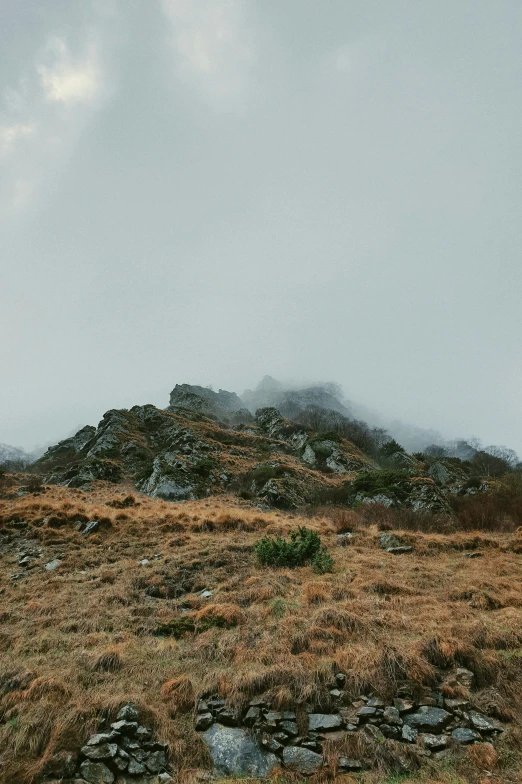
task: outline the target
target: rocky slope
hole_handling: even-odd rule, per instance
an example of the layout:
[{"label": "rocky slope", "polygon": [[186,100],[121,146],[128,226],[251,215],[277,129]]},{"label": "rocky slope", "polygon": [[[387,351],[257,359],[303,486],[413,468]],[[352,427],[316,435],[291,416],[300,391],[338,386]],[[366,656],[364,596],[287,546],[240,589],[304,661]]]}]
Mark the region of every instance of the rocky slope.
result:
[{"label": "rocky slope", "polygon": [[73,436],[50,448],[34,465],[34,470],[43,475],[45,483],[88,489],[97,479],[114,483],[131,482],[136,489],[151,496],[173,501],[188,500],[229,493],[270,506],[293,509],[304,504],[336,502],[353,506],[362,503],[377,503],[387,506],[409,506],[415,511],[424,510],[449,514],[448,498],[451,494],[477,492],[486,486],[472,480],[470,467],[461,461],[449,458],[422,460],[398,451],[388,456],[385,470],[348,440],[333,432],[316,432],[285,417],[274,407],[258,409],[255,414],[250,413],[236,393],[178,384],[171,394],[169,409],[163,410],[150,405],[135,406],[129,410],[109,410],[97,427],[86,426]]}]

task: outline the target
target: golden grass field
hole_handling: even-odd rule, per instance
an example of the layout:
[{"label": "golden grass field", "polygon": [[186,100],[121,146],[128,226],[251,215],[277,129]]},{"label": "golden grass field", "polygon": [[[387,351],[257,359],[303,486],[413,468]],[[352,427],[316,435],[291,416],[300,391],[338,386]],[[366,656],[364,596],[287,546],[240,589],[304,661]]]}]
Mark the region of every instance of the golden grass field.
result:
[{"label": "golden grass field", "polygon": [[[474,671],[479,686],[473,700],[479,708],[509,723],[494,752],[488,743],[469,747],[458,759],[426,763],[419,773],[398,777],[387,771],[385,755],[378,770],[342,779],[347,782],[448,784],[522,782],[522,578],[520,533],[402,533],[414,546],[414,553],[398,556],[380,550],[378,526],[350,510],[327,508],[301,514],[262,510],[235,499],[169,503],[132,493],[134,504],[122,506],[128,491],[101,483],[91,492],[52,486],[17,498],[15,481],[0,507],[0,782],[37,782],[56,753],[79,748],[102,716],[114,715],[122,703],[132,700],[170,748],[171,759],[183,783],[192,781],[210,764],[203,744],[193,728],[195,698],[212,690],[236,705],[268,690],[278,706],[318,701],[336,666],[347,674],[354,699],[364,690],[391,696],[398,680],[409,678],[427,685],[436,683],[440,672],[458,664]],[[251,546],[263,533],[284,535],[300,524],[317,530],[336,562],[332,574],[316,575],[309,566],[291,570],[259,567]],[[183,616],[195,621],[217,617],[224,626],[178,638],[154,636],[156,627]],[[17,565],[21,553],[41,548],[44,556],[27,572]],[[74,528],[76,520],[99,520],[99,529],[86,538]],[[348,546],[337,544],[336,532],[349,527],[356,533]],[[55,571],[46,571],[43,565],[56,557],[63,561]],[[205,588],[213,592],[210,599],[197,595]],[[466,557],[474,549],[483,554],[479,559]]]}]

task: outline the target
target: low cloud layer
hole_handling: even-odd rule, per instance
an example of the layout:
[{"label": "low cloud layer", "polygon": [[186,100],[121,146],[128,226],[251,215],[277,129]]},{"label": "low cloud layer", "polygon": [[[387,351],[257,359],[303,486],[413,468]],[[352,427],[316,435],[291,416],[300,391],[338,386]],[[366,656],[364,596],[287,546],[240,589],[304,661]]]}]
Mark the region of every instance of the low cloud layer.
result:
[{"label": "low cloud layer", "polygon": [[327,7],[312,0],[294,4],[191,0],[61,2],[3,3],[0,24],[7,33],[0,82],[0,235],[2,239],[0,441],[29,448],[65,436],[79,423],[96,423],[106,409],[148,402],[164,406],[175,382],[208,384],[241,392],[268,373],[290,384],[329,379],[341,383],[348,398],[385,417],[440,431],[445,438],[478,436],[486,443],[505,443],[522,453],[520,336],[522,332],[519,204],[521,197],[520,13],[512,2],[485,3],[331,2]]}]

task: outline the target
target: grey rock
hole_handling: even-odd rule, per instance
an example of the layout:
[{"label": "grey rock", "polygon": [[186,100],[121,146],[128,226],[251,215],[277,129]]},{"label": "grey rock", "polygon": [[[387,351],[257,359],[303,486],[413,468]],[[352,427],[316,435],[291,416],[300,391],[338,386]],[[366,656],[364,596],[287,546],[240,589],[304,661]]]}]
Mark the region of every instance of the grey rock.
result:
[{"label": "grey rock", "polygon": [[390,706],[385,709],[383,713],[383,720],[386,724],[391,725],[396,725],[400,726],[404,723],[400,717],[399,709]]},{"label": "grey rock", "polygon": [[338,673],[335,675],[335,679],[339,687],[342,688],[345,686],[346,680],[346,675],[343,673]]},{"label": "grey rock", "polygon": [[379,727],[373,724],[367,724],[361,731],[367,738],[373,741],[380,743],[384,742],[385,738]]},{"label": "grey rock", "polygon": [[280,754],[284,748],[284,744],[278,740],[273,736],[269,741],[267,747],[269,751],[275,754]]},{"label": "grey rock", "polygon": [[451,734],[452,739],[458,743],[465,745],[481,740],[481,735],[473,729],[462,727],[458,727],[453,730]]},{"label": "grey rock", "polygon": [[140,762],[132,758],[131,758],[128,763],[127,771],[130,775],[134,775],[143,774],[147,772],[145,766]]},{"label": "grey rock", "polygon": [[241,776],[248,775],[254,777],[266,777],[279,762],[273,753],[262,750],[254,738],[250,737],[244,729],[227,727],[215,723],[211,728],[206,731],[202,736],[208,746],[217,774],[224,776]]},{"label": "grey rock", "polygon": [[331,696],[337,699],[341,697],[342,696],[342,692],[338,689],[334,688],[336,689],[331,689],[329,693],[330,693]]},{"label": "grey rock", "polygon": [[419,744],[431,751],[439,751],[447,747],[449,740],[448,736],[444,735],[424,734],[420,734],[417,741]]},{"label": "grey rock", "polygon": [[283,711],[282,714],[282,719],[285,721],[296,721],[296,716],[295,712],[291,711]]},{"label": "grey rock", "polygon": [[291,737],[298,737],[299,731],[296,723],[292,721],[282,721],[279,726],[282,731],[287,735]]},{"label": "grey rock", "polygon": [[454,711],[458,709],[464,709],[469,706],[469,701],[464,699],[460,699],[456,698],[457,699],[444,699],[444,707],[451,711]]},{"label": "grey rock", "polygon": [[364,705],[360,708],[359,708],[357,712],[357,716],[362,719],[367,719],[372,718],[377,714],[377,709],[374,707]]},{"label": "grey rock", "polygon": [[429,732],[443,729],[448,724],[452,717],[450,713],[441,708],[426,706],[421,706],[416,713],[409,714],[404,717],[404,722],[410,726],[419,730]]},{"label": "grey rock", "polygon": [[343,771],[351,771],[355,772],[363,770],[363,763],[359,760],[348,758],[342,756],[338,758],[338,768]]},{"label": "grey rock", "polygon": [[474,673],[466,668],[457,668],[455,675],[456,680],[462,685],[469,689],[473,687],[475,679]]},{"label": "grey rock", "polygon": [[196,719],[195,728],[198,731],[204,731],[208,729],[213,723],[213,717],[212,713],[208,712],[204,713],[198,715]]},{"label": "grey rock", "polygon": [[113,761],[114,765],[118,768],[118,770],[122,772],[125,771],[128,765],[128,759],[124,759],[123,757],[117,756]]},{"label": "grey rock", "polygon": [[380,725],[380,729],[383,735],[387,738],[395,739],[397,740],[401,738],[401,730],[400,726],[385,724]]},{"label": "grey rock", "polygon": [[90,760],[85,760],[80,767],[80,774],[84,780],[90,784],[113,784],[114,780],[115,780],[114,775],[104,763],[100,762],[94,762]]},{"label": "grey rock", "polygon": [[59,567],[61,565],[62,561],[59,559],[55,559],[45,564],[45,569],[48,571],[52,571]]},{"label": "grey rock", "polygon": [[138,723],[135,721],[120,720],[111,724],[112,729],[124,735],[130,736],[134,736],[138,728]]},{"label": "grey rock", "polygon": [[250,707],[244,717],[244,724],[247,726],[252,726],[259,718],[261,713],[260,708],[256,707]]},{"label": "grey rock", "polygon": [[402,554],[409,553],[413,551],[413,547],[411,546],[402,545],[400,546],[387,548],[386,551],[391,554]]},{"label": "grey rock", "polygon": [[502,727],[499,723],[475,711],[469,711],[469,718],[474,728],[479,731],[487,733],[495,731],[501,731]]},{"label": "grey rock", "polygon": [[417,739],[418,735],[418,731],[412,727],[406,724],[402,727],[401,736],[404,741],[410,743],[414,743]]},{"label": "grey rock", "polygon": [[198,701],[197,709],[198,713],[207,713],[210,709],[208,704],[205,701],[202,700]]},{"label": "grey rock", "polygon": [[343,724],[341,716],[334,714],[309,714],[309,730],[321,732],[335,730],[342,728]]},{"label": "grey rock", "polygon": [[81,750],[81,754],[92,760],[101,760],[110,759],[116,756],[118,749],[117,745],[112,743],[103,743],[99,745],[85,745]]},{"label": "grey rock", "polygon": [[135,736],[138,741],[141,740],[145,740],[145,741],[150,739],[152,735],[152,731],[149,729],[145,727],[141,726],[139,726],[135,734]]},{"label": "grey rock", "polygon": [[115,732],[111,732],[109,733],[101,733],[93,735],[89,738],[86,744],[88,746],[95,746],[104,743],[109,743],[113,741],[119,737],[119,734]]},{"label": "grey rock", "polygon": [[306,776],[314,774],[323,764],[323,756],[306,748],[294,746],[289,746],[284,748],[283,755],[283,762],[285,766],[291,770]]},{"label": "grey rock", "polygon": [[167,765],[167,761],[165,753],[161,751],[154,752],[146,759],[145,764],[150,773],[159,773],[163,771]]},{"label": "grey rock", "polygon": [[90,521],[85,524],[85,526],[81,532],[83,536],[87,536],[91,533],[95,532],[98,528],[99,526],[99,522],[97,521]]},{"label": "grey rock", "polygon": [[228,709],[224,709],[218,712],[217,721],[224,725],[234,727],[238,725],[238,717],[235,711]]},{"label": "grey rock", "polygon": [[394,700],[394,707],[398,710],[400,714],[411,711],[414,707],[414,703],[410,700],[406,699],[398,698]]},{"label": "grey rock", "polygon": [[378,708],[383,708],[385,707],[385,703],[381,700],[378,698],[370,698],[367,703],[368,708],[369,707]]}]

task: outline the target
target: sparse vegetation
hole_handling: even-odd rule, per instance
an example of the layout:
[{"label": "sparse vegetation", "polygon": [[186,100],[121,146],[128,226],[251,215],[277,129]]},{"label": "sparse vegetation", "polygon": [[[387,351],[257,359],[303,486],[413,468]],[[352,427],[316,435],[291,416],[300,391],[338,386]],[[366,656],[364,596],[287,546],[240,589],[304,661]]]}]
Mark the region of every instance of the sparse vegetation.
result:
[{"label": "sparse vegetation", "polygon": [[286,540],[279,536],[273,538],[265,536],[254,544],[254,549],[260,565],[295,568],[301,566],[311,564],[315,570],[320,571],[325,565],[330,564],[330,571],[333,561],[325,557],[325,552],[321,547],[321,541],[317,532],[300,525],[297,530],[290,532],[290,539]]}]

